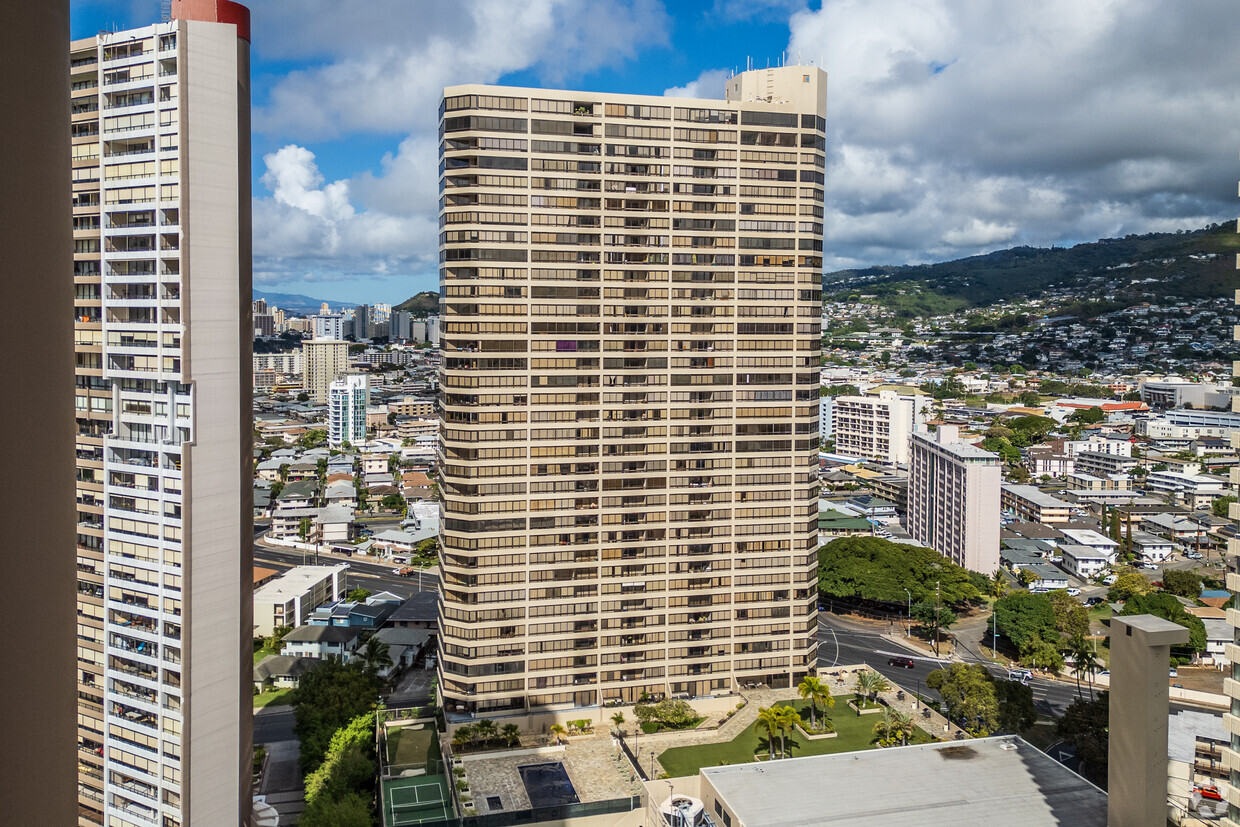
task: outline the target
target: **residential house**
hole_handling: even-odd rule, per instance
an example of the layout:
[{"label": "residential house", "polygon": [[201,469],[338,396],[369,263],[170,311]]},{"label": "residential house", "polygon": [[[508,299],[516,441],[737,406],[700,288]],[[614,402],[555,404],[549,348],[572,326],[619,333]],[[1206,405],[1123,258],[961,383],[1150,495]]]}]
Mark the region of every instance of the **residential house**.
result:
[{"label": "residential house", "polygon": [[1175,550],[1175,546],[1173,542],[1165,537],[1159,536],[1143,531],[1137,531],[1132,534],[1133,551],[1143,562],[1163,563]]},{"label": "residential house", "polygon": [[390,615],[385,623],[385,627],[421,629],[434,631],[438,629],[439,592],[433,588],[428,590],[416,592]]},{"label": "residential house", "polygon": [[321,509],[314,519],[317,531],[315,543],[328,544],[339,542],[347,542],[351,537],[352,527],[354,520],[354,510],[346,505],[330,505]]},{"label": "residential house", "polygon": [[1180,514],[1165,513],[1148,515],[1142,519],[1141,526],[1144,531],[1166,538],[1186,547],[1193,547],[1202,543],[1209,543],[1205,527],[1195,520]]},{"label": "residential house", "polygon": [[316,479],[287,483],[277,496],[273,511],[277,513],[290,508],[303,508],[315,504],[318,489]]},{"label": "residential house", "polygon": [[1069,528],[1061,528],[1061,532],[1070,544],[1085,546],[1106,555],[1113,560],[1118,552],[1119,543],[1091,529]]},{"label": "residential house", "polygon": [[351,479],[347,480],[339,480],[328,483],[324,490],[323,501],[326,506],[338,506],[347,508],[351,511],[356,510],[358,503],[356,488]]},{"label": "residential house", "polygon": [[[317,542],[317,531],[315,522],[321,509],[314,506],[278,508],[272,512],[269,534],[273,539],[287,541]],[[306,537],[302,537],[302,520],[306,521]]]},{"label": "residential house", "polygon": [[318,469],[317,462],[313,460],[308,460],[304,458],[288,465],[287,478],[289,481],[312,480],[317,480],[318,474]]},{"label": "residential house", "polygon": [[1062,556],[1064,568],[1071,574],[1082,579],[1089,579],[1109,568],[1115,560],[1115,554],[1087,546],[1073,543],[1065,543],[1060,545],[1059,550]]},{"label": "residential house", "polygon": [[254,666],[253,678],[256,691],[260,692],[275,689],[283,689],[296,688],[301,678],[322,661],[318,658],[282,655],[269,655]]},{"label": "residential house", "polygon": [[271,458],[258,463],[255,468],[255,476],[259,479],[271,482],[279,481],[281,478],[280,468],[287,462],[280,459]]},{"label": "residential house", "polygon": [[293,657],[303,657],[320,659],[334,657],[346,662],[350,660],[358,645],[360,637],[366,629],[362,626],[308,624],[298,627],[285,635],[283,654]]}]

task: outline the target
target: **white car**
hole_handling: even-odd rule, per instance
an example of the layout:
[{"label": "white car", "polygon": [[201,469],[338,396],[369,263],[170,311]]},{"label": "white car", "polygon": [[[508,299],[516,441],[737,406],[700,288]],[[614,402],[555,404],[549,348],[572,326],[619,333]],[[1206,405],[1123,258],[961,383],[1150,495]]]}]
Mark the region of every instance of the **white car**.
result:
[{"label": "white car", "polygon": [[1114,585],[1118,578],[1117,574],[1110,574],[1103,579],[1103,583],[1109,586]]},{"label": "white car", "polygon": [[1195,551],[1189,551],[1184,554],[1185,558],[1193,560],[1198,560],[1203,559],[1202,553]]},{"label": "white car", "polygon": [[1066,591],[1069,596],[1075,597],[1081,595],[1081,589],[1074,587],[1069,587]]}]

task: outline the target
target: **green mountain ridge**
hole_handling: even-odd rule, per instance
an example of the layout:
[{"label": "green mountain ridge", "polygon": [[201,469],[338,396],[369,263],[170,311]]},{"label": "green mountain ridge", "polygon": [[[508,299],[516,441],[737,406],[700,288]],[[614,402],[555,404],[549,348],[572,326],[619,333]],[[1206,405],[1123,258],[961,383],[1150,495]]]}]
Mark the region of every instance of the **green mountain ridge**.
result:
[{"label": "green mountain ridge", "polygon": [[420,318],[438,313],[439,304],[439,293],[430,291],[424,291],[418,293],[391,309],[394,311],[407,312],[416,317]]},{"label": "green mountain ridge", "polygon": [[907,318],[950,313],[970,308],[985,307],[1007,300],[1040,297],[1053,288],[1064,288],[1079,294],[1079,302],[1068,302],[1063,312],[1073,315],[1089,315],[1090,306],[1107,295],[1109,303],[1124,306],[1166,296],[1188,299],[1230,296],[1240,285],[1234,254],[1240,251],[1235,220],[1187,232],[1134,235],[1079,244],[1066,248],[1016,247],[929,265],[880,266],[831,272],[823,277],[824,300],[869,299]]}]

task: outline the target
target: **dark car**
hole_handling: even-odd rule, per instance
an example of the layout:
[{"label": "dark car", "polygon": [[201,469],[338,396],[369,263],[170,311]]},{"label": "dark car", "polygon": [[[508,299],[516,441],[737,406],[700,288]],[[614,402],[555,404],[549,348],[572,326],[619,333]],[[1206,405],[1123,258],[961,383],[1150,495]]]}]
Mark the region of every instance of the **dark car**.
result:
[{"label": "dark car", "polygon": [[898,667],[911,669],[915,666],[914,662],[911,658],[903,657],[892,657],[888,659],[888,665]]},{"label": "dark car", "polygon": [[1093,596],[1088,598],[1085,602],[1085,606],[1094,606],[1102,603],[1105,600],[1101,597],[1097,596]]}]

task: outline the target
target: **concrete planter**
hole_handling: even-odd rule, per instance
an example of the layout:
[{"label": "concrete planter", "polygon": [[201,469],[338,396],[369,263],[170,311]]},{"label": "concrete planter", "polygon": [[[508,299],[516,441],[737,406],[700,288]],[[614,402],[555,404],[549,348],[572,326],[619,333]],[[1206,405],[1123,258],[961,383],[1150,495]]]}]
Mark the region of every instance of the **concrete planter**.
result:
[{"label": "concrete planter", "polygon": [[814,741],[819,740],[834,738],[838,736],[837,732],[824,733],[818,734],[811,734],[798,725],[795,729],[800,735],[808,740]]},{"label": "concrete planter", "polygon": [[859,708],[855,701],[850,700],[847,705],[860,715],[875,714],[881,713],[884,707],[881,704],[872,708],[865,709]]}]

